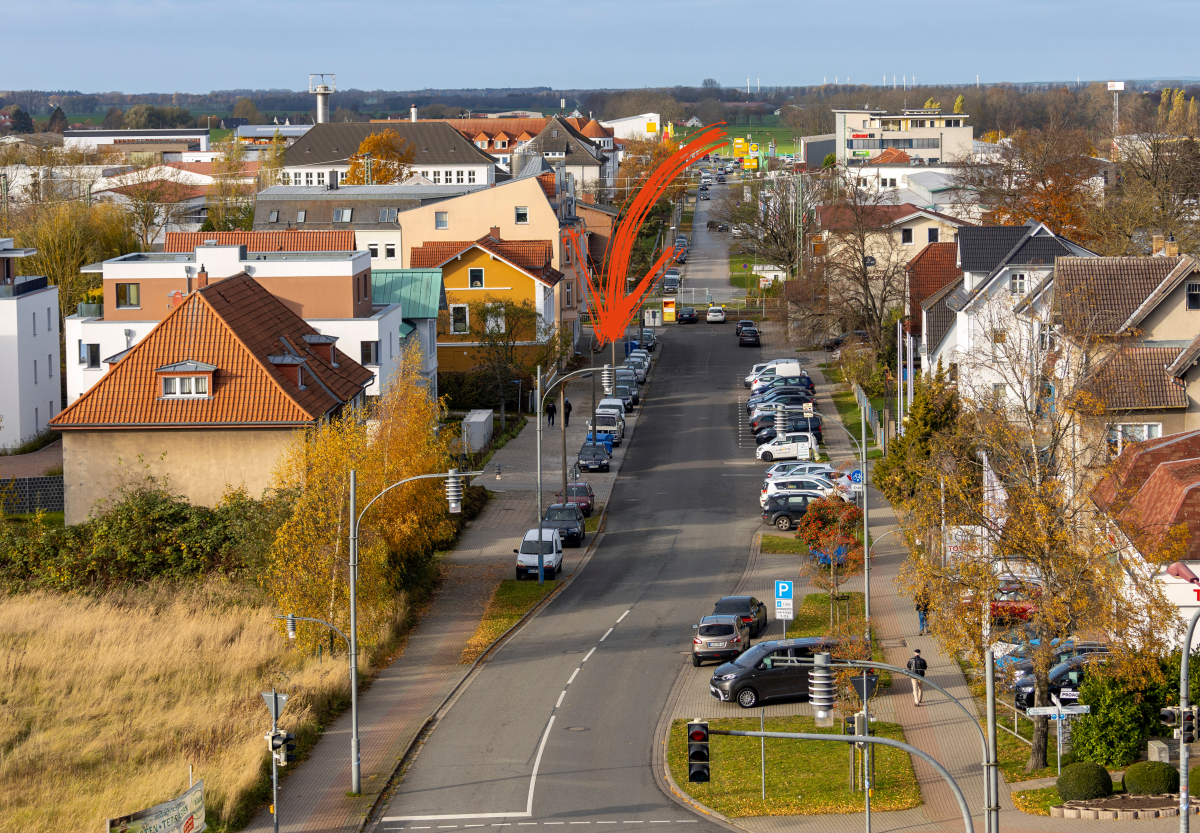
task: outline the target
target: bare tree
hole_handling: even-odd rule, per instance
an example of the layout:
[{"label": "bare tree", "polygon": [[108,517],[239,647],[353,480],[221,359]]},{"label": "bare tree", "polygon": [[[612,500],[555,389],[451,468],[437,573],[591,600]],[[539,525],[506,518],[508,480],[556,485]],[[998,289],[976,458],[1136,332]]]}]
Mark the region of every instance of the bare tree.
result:
[{"label": "bare tree", "polygon": [[120,194],[120,202],[129,217],[130,223],[144,250],[148,251],[163,233],[186,222],[192,210],[188,201],[203,192],[203,188],[191,182],[184,172],[168,166],[150,165],[121,175],[117,180],[120,184],[113,190]]}]

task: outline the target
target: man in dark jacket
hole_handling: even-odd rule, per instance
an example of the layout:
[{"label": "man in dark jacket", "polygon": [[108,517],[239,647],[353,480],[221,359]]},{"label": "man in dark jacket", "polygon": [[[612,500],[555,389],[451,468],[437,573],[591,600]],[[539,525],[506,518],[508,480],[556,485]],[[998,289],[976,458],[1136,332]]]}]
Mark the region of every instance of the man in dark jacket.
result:
[{"label": "man in dark jacket", "polygon": [[569,426],[569,421],[571,413],[573,409],[569,399],[565,399],[564,406],[564,428]]},{"label": "man in dark jacket", "polygon": [[551,400],[546,406],[544,410],[547,418],[547,426],[553,426],[554,424],[555,416],[557,412],[557,405]]},{"label": "man in dark jacket", "polygon": [[917,677],[911,678],[913,696],[915,706],[921,706],[923,697],[923,681],[927,668],[927,662],[921,657],[921,653],[919,649],[914,649],[913,654],[906,666],[909,671],[917,675]]}]

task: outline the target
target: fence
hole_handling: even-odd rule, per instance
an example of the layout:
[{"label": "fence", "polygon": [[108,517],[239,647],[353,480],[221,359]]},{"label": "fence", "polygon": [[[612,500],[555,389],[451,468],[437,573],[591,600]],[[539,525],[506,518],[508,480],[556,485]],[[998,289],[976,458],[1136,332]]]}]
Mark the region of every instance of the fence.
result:
[{"label": "fence", "polygon": [[[1030,732],[1032,736],[1033,719],[1019,709],[1012,703],[1002,700],[998,697],[996,701],[997,706],[1005,708],[1013,712],[1013,727],[1009,728],[1001,718],[997,716],[997,727],[1012,735],[1025,744],[1032,747],[1032,740],[1021,734],[1020,720],[1024,719],[1030,723]],[[1050,720],[1051,742],[1056,745],[1058,729],[1057,721]],[[1064,732],[1064,742],[1069,742],[1069,732]]]},{"label": "fence", "polygon": [[869,398],[856,382],[850,382],[851,390],[860,408],[866,408],[868,424],[876,444],[886,451],[881,430],[880,413],[875,410]]},{"label": "fence", "polygon": [[27,514],[42,510],[49,512],[61,512],[65,509],[63,475],[20,478],[15,478],[0,480],[0,500],[5,514]]}]

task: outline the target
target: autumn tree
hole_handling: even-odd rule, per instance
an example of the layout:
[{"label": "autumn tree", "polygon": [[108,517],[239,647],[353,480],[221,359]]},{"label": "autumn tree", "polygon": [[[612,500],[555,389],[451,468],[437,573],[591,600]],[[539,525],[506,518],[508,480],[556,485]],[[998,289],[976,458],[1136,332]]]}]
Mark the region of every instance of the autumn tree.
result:
[{"label": "autumn tree", "polygon": [[399,184],[410,177],[415,158],[415,147],[393,130],[388,129],[367,136],[360,144],[357,153],[351,156],[349,169],[342,181],[346,185],[381,184]]},{"label": "autumn tree", "polygon": [[910,500],[918,490],[920,473],[930,454],[930,445],[934,438],[952,429],[959,415],[959,403],[956,389],[947,377],[946,372],[940,362],[932,373],[916,375],[913,398],[906,414],[904,432],[889,443],[887,456],[875,466],[874,481],[891,503],[896,504]]},{"label": "autumn tree", "polygon": [[149,251],[164,233],[186,222],[192,209],[188,202],[199,191],[180,170],[163,166],[151,165],[142,167],[121,175],[116,180],[119,184],[114,190],[121,195],[121,204],[128,215],[131,228],[140,241],[142,251]]},{"label": "autumn tree", "polygon": [[862,523],[862,511],[856,505],[844,502],[839,497],[828,497],[809,504],[807,511],[798,523],[796,537],[805,543],[810,553],[801,559],[801,574],[807,577],[810,584],[828,593],[829,597],[831,628],[839,619],[836,601],[837,590],[851,577],[861,574],[864,566],[863,548],[859,533]]},{"label": "autumn tree", "polygon": [[236,102],[231,112],[231,117],[236,118],[245,118],[249,124],[257,124],[261,118],[258,109],[253,101],[247,98],[243,98]]},{"label": "autumn tree", "polygon": [[124,113],[119,107],[113,106],[108,109],[101,125],[103,129],[120,129],[124,127]]},{"label": "autumn tree", "polygon": [[957,97],[953,106],[953,114],[960,114],[964,113],[964,96],[960,93]]},{"label": "autumn tree", "polygon": [[276,129],[269,146],[260,153],[259,184],[259,190],[274,186],[281,182],[286,150],[285,142],[280,132]]},{"label": "autumn tree", "polygon": [[232,134],[228,139],[216,145],[219,155],[214,159],[212,169],[214,181],[209,189],[206,201],[207,217],[203,230],[221,231],[241,229],[248,230],[252,228],[254,209],[254,191],[247,179],[245,168],[245,146]]},{"label": "autumn tree", "polygon": [[[653,172],[681,147],[680,142],[674,139],[637,138],[624,140],[616,182],[617,190],[617,204],[623,206],[632,201]],[[664,191],[664,200],[672,203],[683,198],[687,191],[686,173],[681,172]]]}]

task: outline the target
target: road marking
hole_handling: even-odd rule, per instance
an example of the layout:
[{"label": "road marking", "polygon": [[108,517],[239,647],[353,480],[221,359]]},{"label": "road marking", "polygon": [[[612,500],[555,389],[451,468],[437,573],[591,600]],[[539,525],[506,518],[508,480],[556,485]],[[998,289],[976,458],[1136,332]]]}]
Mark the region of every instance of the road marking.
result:
[{"label": "road marking", "polygon": [[577,822],[572,822],[569,824],[576,825],[584,825],[592,823],[588,821],[575,821]]},{"label": "road marking", "polygon": [[561,693],[556,704],[555,709],[561,707],[564,698],[566,693],[565,688]]},{"label": "road marking", "polygon": [[567,687],[572,683],[580,671],[579,666],[573,672],[567,683]]},{"label": "road marking", "polygon": [[544,822],[543,824],[548,826],[555,825],[562,825],[565,823],[561,822]]},{"label": "road marking", "polygon": [[613,632],[614,628],[610,627],[606,633],[601,637],[600,641],[602,642]]},{"label": "road marking", "polygon": [[[525,811],[467,814],[453,814],[409,817],[405,816],[393,817],[386,817],[380,820],[386,822],[424,820],[436,820],[469,819],[506,817],[513,818],[528,818],[532,816],[532,807],[536,782],[541,759],[553,725],[555,721],[555,716],[551,716],[543,732],[534,761],[527,799],[527,806]],[[495,823],[490,826],[509,826],[509,823]]]},{"label": "road marking", "polygon": [[618,618],[617,623],[619,623],[627,616],[630,611],[631,613],[631,609],[628,609]]},{"label": "road marking", "polygon": [[483,827],[486,825],[482,824],[467,824],[462,826],[465,828],[479,827]]},{"label": "road marking", "polygon": [[592,655],[596,649],[594,646],[585,656],[581,662],[586,662]]},{"label": "road marking", "polygon": [[636,820],[632,821],[628,820],[625,820],[621,823],[643,823],[643,821],[641,820]]}]

